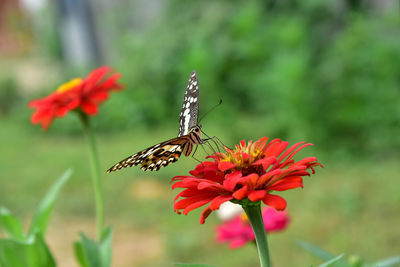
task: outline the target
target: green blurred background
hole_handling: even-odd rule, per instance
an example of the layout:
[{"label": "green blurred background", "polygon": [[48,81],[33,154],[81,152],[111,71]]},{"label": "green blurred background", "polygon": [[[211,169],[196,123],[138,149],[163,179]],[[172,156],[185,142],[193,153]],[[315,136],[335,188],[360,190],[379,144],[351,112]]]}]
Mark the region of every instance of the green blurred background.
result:
[{"label": "green blurred background", "polygon": [[[285,192],[292,221],[286,232],[269,236],[274,266],[309,266],[320,262],[295,245],[296,238],[312,242],[336,254],[357,255],[369,262],[400,253],[400,29],[399,2],[394,0],[279,0],[227,1],[129,0],[108,1],[44,0],[0,0],[0,170],[0,203],[28,220],[38,201],[55,178],[70,166],[76,171],[58,200],[48,239],[60,266],[74,266],[71,243],[81,230],[94,235],[94,207],[86,145],[78,118],[72,114],[55,121],[47,132],[29,123],[32,111],[27,108],[28,101],[48,95],[61,84],[77,76],[85,76],[92,68],[105,64],[110,65],[123,75],[124,91],[114,94],[101,106],[99,115],[92,119],[96,131],[101,163],[104,170],[117,161],[143,148],[176,135],[181,102],[189,74],[193,70],[198,71],[200,88],[200,115],[223,99],[223,103],[202,121],[203,128],[208,135],[216,135],[229,147],[242,140],[255,140],[263,136],[288,140],[292,143],[303,141],[314,143],[299,156],[316,155],[325,167],[314,176],[306,179],[304,189]],[[174,215],[172,203],[175,192],[170,192],[170,177],[187,173],[197,163],[191,158],[185,158],[157,172],[145,173],[136,168],[102,176],[104,181],[107,223],[115,225],[114,252],[114,266],[171,266],[173,262],[198,262],[224,266],[256,266],[258,261],[255,247],[249,245],[243,249],[234,251],[215,243],[215,225],[220,222],[213,214],[204,225],[199,225],[199,210],[184,216]]]}]

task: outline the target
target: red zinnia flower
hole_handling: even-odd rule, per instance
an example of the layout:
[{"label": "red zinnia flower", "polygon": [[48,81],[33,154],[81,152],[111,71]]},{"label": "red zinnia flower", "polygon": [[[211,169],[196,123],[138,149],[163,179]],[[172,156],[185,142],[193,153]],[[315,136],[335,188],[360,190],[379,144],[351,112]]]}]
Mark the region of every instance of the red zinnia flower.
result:
[{"label": "red zinnia flower", "polygon": [[116,82],[122,76],[118,73],[112,73],[110,67],[104,66],[94,70],[84,79],[78,78],[72,80],[62,85],[53,93],[41,99],[31,101],[28,106],[36,109],[31,118],[31,122],[34,124],[40,123],[45,131],[48,128],[55,117],[64,117],[70,110],[79,109],[88,115],[95,115],[98,111],[98,106],[107,99],[110,91],[123,89],[121,85]]},{"label": "red zinnia flower", "polygon": [[279,210],[285,210],[286,202],[282,197],[269,193],[273,191],[282,191],[299,187],[303,187],[302,182],[302,177],[311,174],[306,170],[311,169],[314,174],[314,166],[323,166],[318,162],[316,157],[308,157],[298,161],[293,160],[293,156],[300,150],[313,144],[298,143],[283,152],[288,146],[288,142],[275,139],[268,143],[268,138],[264,137],[255,142],[250,141],[247,145],[243,140],[233,151],[225,146],[225,153],[216,153],[210,156],[215,161],[206,161],[198,164],[195,170],[190,171],[191,176],[177,176],[172,179],[174,183],[173,188],[186,188],[175,197],[174,209],[179,214],[182,210],[185,215],[193,209],[209,204],[202,212],[200,223],[204,223],[206,219],[212,211],[218,209],[221,204],[227,201],[242,204],[261,201],[265,204]]},{"label": "red zinnia flower", "polygon": [[[243,213],[224,223],[216,228],[217,234],[217,241],[220,243],[228,242],[231,249],[239,248],[249,242],[255,241],[255,236],[251,226],[245,213]],[[269,207],[265,207],[262,212],[263,221],[266,232],[270,233],[284,230],[286,228],[289,221],[289,218],[286,211],[277,211],[274,209]]]}]

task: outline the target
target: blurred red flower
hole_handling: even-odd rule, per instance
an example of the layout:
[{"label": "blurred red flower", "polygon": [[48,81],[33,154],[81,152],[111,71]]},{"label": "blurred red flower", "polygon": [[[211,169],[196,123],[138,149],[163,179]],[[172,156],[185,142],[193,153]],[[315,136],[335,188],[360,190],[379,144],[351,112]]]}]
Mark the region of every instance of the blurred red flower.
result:
[{"label": "blurred red flower", "polygon": [[71,110],[78,109],[88,115],[93,115],[97,114],[99,105],[106,100],[107,100],[109,92],[122,89],[122,85],[118,84],[117,80],[122,76],[118,73],[112,73],[111,69],[107,65],[94,70],[84,79],[78,78],[72,80],[62,85],[53,93],[41,99],[34,100],[29,103],[28,106],[36,109],[31,118],[32,124],[41,124],[44,130],[48,128],[55,117],[63,117]]},{"label": "blurred red flower", "polygon": [[296,144],[285,150],[288,146],[288,142],[275,139],[268,143],[268,138],[264,137],[255,142],[250,141],[246,146],[244,139],[234,150],[224,147],[225,153],[216,153],[210,156],[215,161],[205,161],[197,165],[195,170],[190,171],[191,176],[175,176],[172,180],[173,184],[172,188],[186,188],[175,197],[174,210],[179,214],[182,210],[185,215],[193,209],[209,204],[202,212],[200,223],[204,223],[206,219],[213,210],[217,210],[221,204],[227,201],[242,204],[261,201],[265,204],[279,210],[284,210],[286,206],[285,198],[269,193],[273,191],[283,191],[303,186],[301,177],[311,175],[307,170],[311,169],[314,174],[314,166],[322,166],[315,157],[309,157],[296,161],[292,158],[296,153],[305,147],[312,145],[301,142]]},{"label": "blurred red flower", "polygon": [[[225,222],[221,225],[216,227],[217,235],[217,242],[221,243],[228,242],[231,249],[233,249],[241,247],[247,243],[255,240],[254,233],[245,213],[243,212],[242,214],[237,216],[230,220]],[[262,215],[266,232],[270,233],[284,230],[287,226],[289,222],[289,218],[286,211],[277,211],[273,208],[265,207],[262,212]]]}]

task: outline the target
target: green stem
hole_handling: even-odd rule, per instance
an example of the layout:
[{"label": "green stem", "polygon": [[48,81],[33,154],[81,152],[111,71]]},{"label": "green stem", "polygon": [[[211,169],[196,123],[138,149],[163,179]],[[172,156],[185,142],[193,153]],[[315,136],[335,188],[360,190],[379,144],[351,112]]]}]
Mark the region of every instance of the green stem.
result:
[{"label": "green stem", "polygon": [[96,214],[96,219],[97,237],[100,242],[101,238],[103,227],[104,218],[103,197],[103,193],[101,181],[100,176],[100,168],[97,150],[93,133],[91,129],[88,116],[82,112],[78,112],[86,135],[89,143],[89,149],[90,161],[92,176],[92,180],[94,191],[95,196]]},{"label": "green stem", "polygon": [[253,203],[257,205],[251,205],[243,206],[245,212],[249,220],[255,235],[258,252],[260,260],[260,267],[269,267],[271,266],[268,246],[267,237],[261,211],[260,203]]}]

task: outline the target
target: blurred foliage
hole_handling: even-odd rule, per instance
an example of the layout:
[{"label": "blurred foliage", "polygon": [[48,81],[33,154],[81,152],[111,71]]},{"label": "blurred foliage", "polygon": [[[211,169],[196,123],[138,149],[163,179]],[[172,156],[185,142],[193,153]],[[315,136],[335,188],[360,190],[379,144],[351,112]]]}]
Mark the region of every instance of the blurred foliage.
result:
[{"label": "blurred foliage", "polygon": [[[34,20],[35,24],[34,26],[37,42],[38,47],[41,47],[40,53],[58,60],[62,59],[61,34],[59,31],[60,23],[57,17],[57,12],[55,4],[56,3],[50,2],[42,9],[37,11],[36,15],[38,19]],[[47,23],[51,21],[54,23]]]},{"label": "blurred foliage", "polygon": [[[375,9],[362,0],[317,0],[187,1],[172,0],[163,2],[163,6],[145,19],[140,4],[127,0],[122,0],[107,6],[108,10],[97,19],[99,31],[106,37],[105,51],[111,65],[122,74],[126,90],[111,97],[101,108],[101,116],[94,117],[93,124],[101,131],[122,131],[128,129],[177,127],[180,107],[189,74],[194,69],[198,71],[200,87],[200,116],[222,99],[224,103],[202,122],[204,130],[218,126],[219,132],[228,129],[226,136],[232,140],[256,138],[263,136],[278,137],[292,141],[308,140],[332,155],[365,155],[382,156],[389,152],[400,151],[400,17],[398,13]],[[40,45],[57,61],[60,57],[60,43],[56,41],[55,24],[36,22]],[[52,132],[78,132],[82,130],[74,117],[54,124]],[[77,76],[77,71],[66,67],[61,71],[66,78],[59,84]],[[41,13],[48,22],[56,10],[52,4]],[[78,70],[79,75],[84,76],[90,71]],[[132,18],[132,8],[138,18]]]},{"label": "blurred foliage", "polygon": [[102,236],[99,242],[88,238],[84,233],[80,233],[81,240],[75,242],[74,245],[75,256],[81,267],[111,267],[112,249],[112,236],[113,230],[111,225],[103,230]]},{"label": "blurred foliage", "polygon": [[[382,266],[387,267],[394,266],[398,266],[400,262],[400,256],[395,256],[377,261],[374,263],[364,263],[362,259],[358,256],[352,255],[347,259],[343,258],[344,254],[340,256],[335,258],[336,260],[328,265],[323,266],[345,267],[367,267]],[[334,255],[327,251],[313,244],[304,241],[298,240],[297,245],[306,251],[307,251],[318,258],[324,261],[327,261],[334,258]],[[318,266],[322,267],[323,265]]]},{"label": "blurred foliage", "polygon": [[193,69],[198,70],[201,90],[201,114],[223,98],[223,107],[214,111],[213,120],[223,129],[230,127],[231,134],[236,138],[243,138],[243,133],[251,132],[254,136],[265,135],[298,140],[310,140],[329,151],[362,153],[394,151],[400,147],[399,107],[400,87],[400,21],[398,14],[385,14],[362,8],[361,1],[261,1],[171,1],[159,19],[146,31],[126,29],[116,43],[119,58],[116,62],[117,70],[123,73],[126,91],[114,100],[114,104],[106,109],[107,120],[102,119],[103,128],[137,127],[137,123],[152,125],[176,122],[184,90],[189,73]]},{"label": "blurred foliage", "polygon": [[11,77],[8,76],[4,77],[0,77],[0,89],[1,87],[0,94],[0,114],[7,114],[13,110],[11,109],[15,106],[19,99],[19,96],[17,90],[17,86],[14,79]]}]

